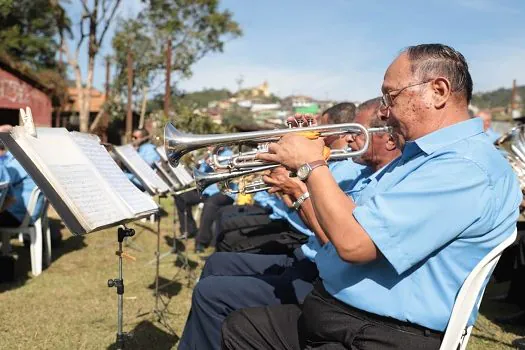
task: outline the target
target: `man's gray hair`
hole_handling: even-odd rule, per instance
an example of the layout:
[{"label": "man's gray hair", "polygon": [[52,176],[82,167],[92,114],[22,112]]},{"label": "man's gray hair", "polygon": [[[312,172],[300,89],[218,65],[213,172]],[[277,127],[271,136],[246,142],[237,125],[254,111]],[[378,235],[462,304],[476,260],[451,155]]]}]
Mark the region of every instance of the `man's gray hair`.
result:
[{"label": "man's gray hair", "polygon": [[470,103],[472,96],[473,84],[472,80],[465,57],[461,53],[450,47],[442,44],[420,44],[422,45],[410,46],[404,50],[411,62],[411,72],[423,81],[436,78],[440,76],[447,78],[450,82],[452,92],[461,93],[465,98],[467,103]]}]

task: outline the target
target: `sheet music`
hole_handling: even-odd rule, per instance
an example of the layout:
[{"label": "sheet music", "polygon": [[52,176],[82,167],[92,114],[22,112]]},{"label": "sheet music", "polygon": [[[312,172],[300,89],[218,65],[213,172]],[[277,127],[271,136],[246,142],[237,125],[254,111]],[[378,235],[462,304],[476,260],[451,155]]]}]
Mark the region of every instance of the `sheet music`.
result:
[{"label": "sheet music", "polygon": [[116,153],[123,158],[122,160],[129,166],[130,170],[134,172],[141,180],[145,181],[144,185],[148,187],[153,187],[149,190],[154,193],[157,192],[164,193],[169,191],[169,187],[155,172],[139,155],[130,144],[116,147],[115,148]]},{"label": "sheet music", "polygon": [[71,132],[70,134],[86,156],[88,157],[111,187],[116,193],[127,205],[133,217],[145,212],[156,211],[158,207],[151,197],[138,190],[129,180],[111,157],[104,147],[100,143],[99,139],[96,135],[85,134],[77,132]]},{"label": "sheet music", "polygon": [[48,167],[60,185],[66,192],[69,198],[92,229],[126,219],[125,215],[117,207],[100,184],[98,179],[94,175],[92,168],[86,164],[55,164]]}]

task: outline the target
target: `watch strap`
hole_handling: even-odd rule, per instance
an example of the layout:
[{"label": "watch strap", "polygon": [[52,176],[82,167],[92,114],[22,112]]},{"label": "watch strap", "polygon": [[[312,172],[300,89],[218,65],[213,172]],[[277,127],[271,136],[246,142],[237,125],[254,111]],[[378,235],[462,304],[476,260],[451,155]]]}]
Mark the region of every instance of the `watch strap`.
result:
[{"label": "watch strap", "polygon": [[319,160],[308,163],[309,166],[311,170],[309,171],[313,171],[316,168],[320,166],[327,166],[327,162],[323,159],[324,160]]},{"label": "watch strap", "polygon": [[298,210],[302,204],[303,204],[305,200],[309,198],[310,195],[308,191],[307,191],[303,193],[296,201],[292,203],[293,208],[296,210]]}]

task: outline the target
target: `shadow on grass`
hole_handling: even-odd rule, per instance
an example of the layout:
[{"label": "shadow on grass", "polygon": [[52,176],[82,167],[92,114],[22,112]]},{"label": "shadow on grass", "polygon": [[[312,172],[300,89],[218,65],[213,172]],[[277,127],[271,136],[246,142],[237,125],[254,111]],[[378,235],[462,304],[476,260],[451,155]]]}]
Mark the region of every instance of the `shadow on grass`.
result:
[{"label": "shadow on grass", "polygon": [[471,337],[480,339],[491,342],[495,344],[499,344],[511,347],[513,346],[512,344],[507,342],[501,341],[501,340],[494,337],[491,337],[483,335],[476,334],[472,334]]},{"label": "shadow on grass", "polygon": [[168,246],[173,247],[175,247],[176,251],[182,251],[182,252],[186,251],[186,247],[185,240],[178,239],[174,239],[173,237],[168,236],[164,236],[165,242]]},{"label": "shadow on grass", "polygon": [[[125,343],[125,349],[141,350],[146,349],[171,349],[180,338],[175,334],[171,334],[157,327],[149,321],[142,321],[131,331],[129,333]],[[111,350],[116,350],[118,345],[112,344],[106,349]]]},{"label": "shadow on grass", "polygon": [[198,262],[189,259],[186,254],[178,254],[174,263],[175,266],[180,268],[194,270],[199,266]]},{"label": "shadow on grass", "polygon": [[[88,246],[85,242],[85,236],[71,236],[64,240],[61,239],[60,229],[64,227],[61,220],[54,219],[50,219],[50,226],[52,238],[52,264],[58,260],[63,256],[67,254],[84,248]],[[18,245],[13,245],[12,247],[13,255],[17,257],[14,261],[14,278],[13,282],[8,282],[0,283],[0,293],[21,287],[29,280],[31,272],[31,260],[29,247]],[[8,269],[13,269],[12,265],[5,261],[0,262],[0,267],[4,272]],[[47,267],[43,266],[43,270]]]},{"label": "shadow on grass", "polygon": [[[159,294],[164,295],[170,299],[175,296],[180,292],[182,288],[182,284],[180,282],[172,280],[162,277],[159,276]],[[155,281],[148,286],[148,288],[154,291],[155,289]]]}]

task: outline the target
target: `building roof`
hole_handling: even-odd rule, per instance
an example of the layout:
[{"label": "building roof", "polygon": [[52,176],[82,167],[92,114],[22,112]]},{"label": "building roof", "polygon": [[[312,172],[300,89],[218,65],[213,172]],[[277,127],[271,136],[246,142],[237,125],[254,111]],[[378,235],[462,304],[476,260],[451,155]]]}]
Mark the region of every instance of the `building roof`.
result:
[{"label": "building roof", "polygon": [[[92,88],[90,92],[91,96],[90,105],[90,109],[89,107],[90,112],[98,113],[102,109],[105,102],[106,98],[105,94],[94,88]],[[79,112],[80,110],[78,102],[78,98],[79,92],[76,87],[69,87],[68,89],[69,101],[66,105],[64,109],[65,112]]]},{"label": "building roof", "polygon": [[41,90],[46,94],[50,94],[52,88],[43,82],[36,73],[29,67],[25,64],[16,61],[6,54],[0,51],[0,68],[12,74],[31,85],[36,87]]}]

